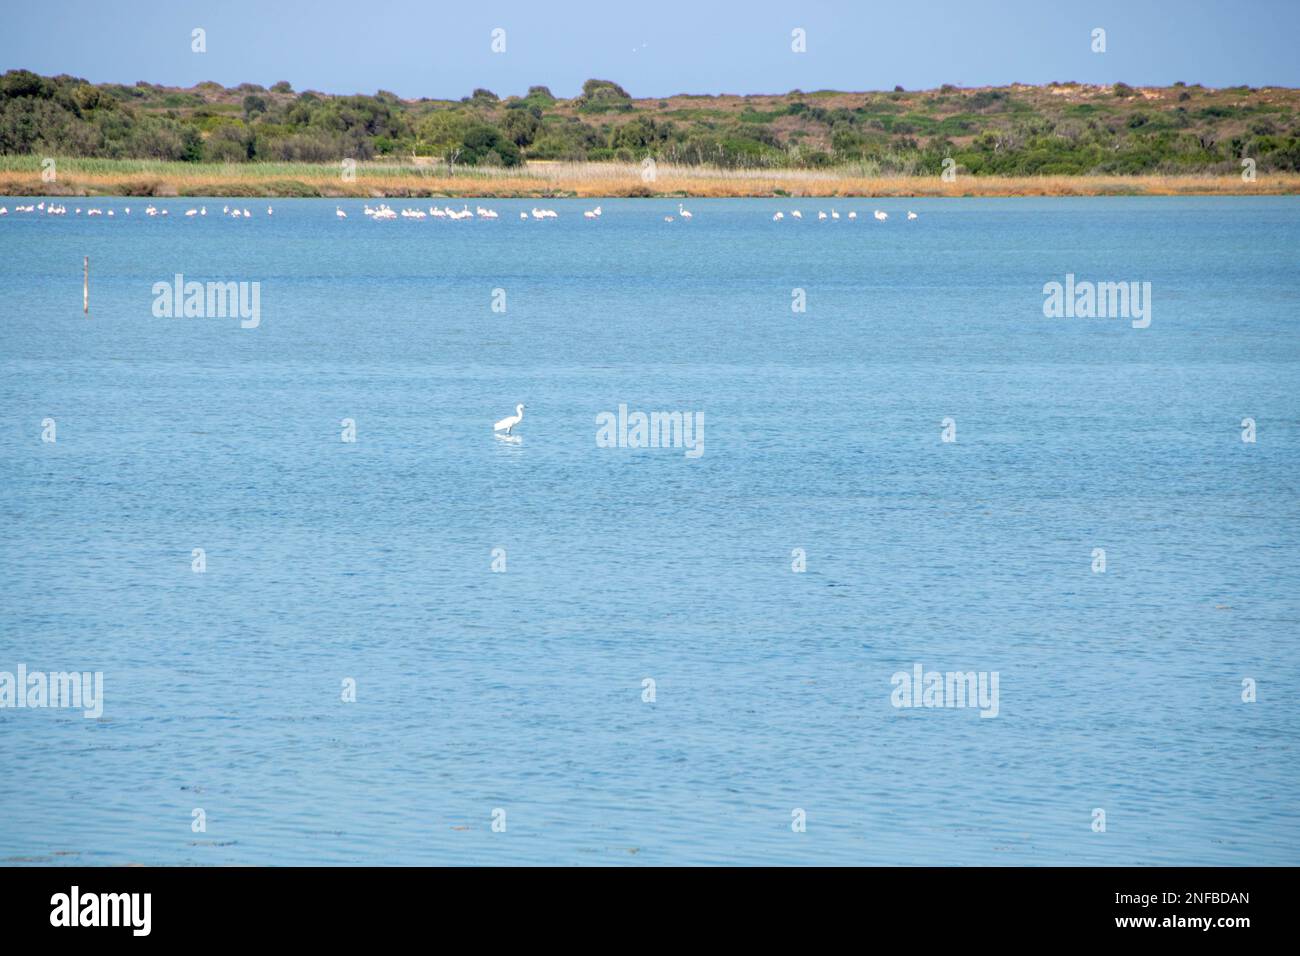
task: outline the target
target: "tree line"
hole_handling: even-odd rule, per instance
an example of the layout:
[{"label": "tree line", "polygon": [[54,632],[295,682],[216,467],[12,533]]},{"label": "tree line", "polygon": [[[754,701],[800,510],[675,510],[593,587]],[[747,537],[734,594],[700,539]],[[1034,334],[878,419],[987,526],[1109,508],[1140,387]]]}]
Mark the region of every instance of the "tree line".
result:
[{"label": "tree line", "polygon": [[1150,92],[1119,84],[1104,89],[1069,83],[1035,87],[851,93],[832,91],[744,97],[675,96],[667,99],[634,99],[614,81],[589,79],[575,98],[558,98],[545,86],[532,86],[525,95],[502,98],[482,88],[459,100],[403,99],[385,90],[369,96],[295,92],[288,82],[228,88],[209,82],[185,90],[150,84],[95,84],[67,75],[47,77],[17,68],[0,76],[0,154],[150,159],[189,162],[328,161],[426,157],[460,165],[513,167],[530,160],[639,161],[648,156],[665,162],[738,168],[827,167],[855,163],[877,173],[938,174],[950,158],[968,173],[999,175],[1230,172],[1242,158],[1253,158],[1261,170],[1300,170],[1300,131],[1296,90],[1211,89],[1183,84]]}]

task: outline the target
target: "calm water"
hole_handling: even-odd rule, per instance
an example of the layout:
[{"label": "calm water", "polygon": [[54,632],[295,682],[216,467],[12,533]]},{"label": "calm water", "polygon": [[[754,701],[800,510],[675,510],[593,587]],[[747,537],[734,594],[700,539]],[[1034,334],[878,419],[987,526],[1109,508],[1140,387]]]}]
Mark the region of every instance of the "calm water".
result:
[{"label": "calm water", "polygon": [[[664,223],[676,202],[606,201],[598,223],[558,200],[559,220],[520,222],[531,202],[492,202],[500,221],[367,221],[358,202],[309,201],[247,202],[252,221],[181,216],[193,201],[158,201],[172,216],[147,220],[143,200],[72,201],[63,220],[14,214],[0,221],[0,669],[103,671],[103,718],[68,710],[0,710],[0,861],[56,863],[446,863],[1299,864],[1300,570],[1300,203],[1295,198],[850,201],[857,222],[770,221],[774,209],[830,210],[830,202],[692,201],[693,221]],[[1152,282],[1152,323],[1043,318],[1043,284],[1064,277]],[[705,412],[705,453],[596,447],[595,415],[619,407]],[[222,318],[155,319],[151,286],[174,276],[261,282],[261,327]],[[891,674],[934,669],[999,672],[999,714],[891,706]],[[518,444],[494,439],[491,423],[527,403]],[[91,257],[91,318],[81,315],[82,256]],[[117,209],[116,219],[72,216],[76,205]],[[1258,702],[1242,703],[1242,679],[1257,680]],[[807,313],[791,312],[791,289],[806,290]],[[340,441],[341,419],[356,420],[357,442]],[[57,443],[41,442],[43,418],[57,421]],[[492,573],[492,549],[505,548],[508,571]],[[957,442],[940,441],[943,418],[956,420]],[[206,550],[207,572],[191,571],[192,548]],[[1106,573],[1091,572],[1093,548],[1106,549]],[[1246,416],[1257,420],[1258,442],[1241,441]],[[806,551],[807,573],[791,573],[794,548]],[[791,832],[794,809],[807,811],[807,833]],[[340,701],[343,679],[356,680],[357,701]],[[207,832],[191,832],[193,809],[206,811]]]}]

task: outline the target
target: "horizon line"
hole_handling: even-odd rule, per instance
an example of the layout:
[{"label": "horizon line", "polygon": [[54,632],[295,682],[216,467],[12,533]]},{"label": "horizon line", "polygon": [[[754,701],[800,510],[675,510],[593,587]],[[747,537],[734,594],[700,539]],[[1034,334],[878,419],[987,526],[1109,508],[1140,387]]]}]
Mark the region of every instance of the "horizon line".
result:
[{"label": "horizon line", "polygon": [[[1180,80],[1163,83],[1136,83],[1118,79],[1107,82],[1092,82],[1072,80],[1056,80],[1037,83],[1020,81],[968,84],[963,81],[947,81],[936,86],[850,89],[823,87],[812,89],[794,88],[785,91],[749,92],[696,92],[682,91],[664,94],[639,94],[628,91],[632,100],[647,100],[681,98],[718,98],[781,97],[795,95],[857,95],[903,93],[938,93],[951,86],[956,91],[1023,88],[1034,89],[1077,87],[1105,90],[1123,85],[1140,90],[1184,88],[1196,88],[1219,91],[1241,88],[1251,91],[1266,90],[1300,90],[1300,86],[1277,83],[1254,84],[1243,82],[1216,86]],[[372,91],[354,90],[344,92],[316,87],[296,88],[291,81],[282,78],[266,83],[247,79],[232,86],[210,79],[185,85],[141,79],[127,81],[91,79],[74,72],[43,73],[26,67],[19,66],[5,70],[4,74],[22,71],[49,78],[70,77],[98,86],[110,85],[129,87],[147,86],[160,89],[183,91],[196,90],[207,85],[215,85],[226,91],[237,91],[244,86],[256,86],[269,93],[276,83],[287,82],[295,96],[310,93],[332,96],[373,96],[388,94],[406,102],[438,102],[459,103],[471,98],[475,89],[486,89],[502,100],[528,98],[527,88],[523,93],[500,93],[483,86],[472,86],[469,92],[461,96],[405,95],[377,86]],[[557,100],[573,100],[582,95],[580,86],[578,92],[568,96],[551,94]],[[614,83],[628,89],[616,80],[593,76],[587,79]],[[547,83],[531,83],[529,87],[552,89]]]}]

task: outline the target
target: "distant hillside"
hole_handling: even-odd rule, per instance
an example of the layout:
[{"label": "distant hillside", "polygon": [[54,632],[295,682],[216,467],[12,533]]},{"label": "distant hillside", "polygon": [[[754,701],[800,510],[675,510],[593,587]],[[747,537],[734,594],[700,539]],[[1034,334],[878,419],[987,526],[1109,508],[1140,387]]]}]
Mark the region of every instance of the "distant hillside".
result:
[{"label": "distant hillside", "polygon": [[538,160],[638,162],[648,155],[666,163],[748,169],[815,168],[855,163],[870,174],[938,174],[948,156],[967,174],[1000,176],[1237,173],[1243,156],[1255,159],[1259,171],[1300,171],[1300,91],[1282,88],[1209,88],[1181,84],[1159,89],[1077,84],[855,93],[831,91],[742,96],[677,95],[661,99],[636,99],[611,81],[589,80],[574,99],[557,98],[544,86],[531,87],[527,96],[502,99],[482,88],[460,101],[402,99],[391,93],[339,96],[245,83],[233,89],[207,82],[186,90],[149,84],[93,84],[65,75],[51,78],[16,69],[0,76],[0,154],[121,158],[216,162],[372,160],[381,157],[472,166],[512,166]]}]

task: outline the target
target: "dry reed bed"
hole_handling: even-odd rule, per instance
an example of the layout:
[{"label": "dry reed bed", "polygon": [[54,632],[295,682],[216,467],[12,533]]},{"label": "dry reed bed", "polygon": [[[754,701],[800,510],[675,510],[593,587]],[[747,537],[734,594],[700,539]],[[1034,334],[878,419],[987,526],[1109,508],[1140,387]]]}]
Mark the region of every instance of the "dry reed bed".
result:
[{"label": "dry reed bed", "polygon": [[1251,184],[1238,176],[1188,175],[993,177],[958,176],[952,183],[935,176],[883,176],[852,169],[812,170],[739,170],[659,165],[652,180],[643,178],[641,166],[609,163],[535,163],[518,170],[447,168],[442,165],[359,163],[354,180],[346,181],[334,164],[197,164],[96,160],[65,160],[59,162],[57,182],[42,183],[36,157],[9,157],[0,162],[0,195],[264,196],[306,196],[371,198],[436,197],[751,197],[895,197],[1169,195],[1271,195],[1300,193],[1300,174],[1262,174]]}]

